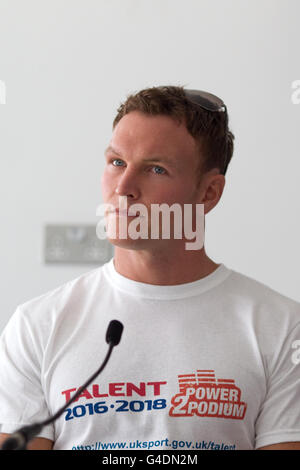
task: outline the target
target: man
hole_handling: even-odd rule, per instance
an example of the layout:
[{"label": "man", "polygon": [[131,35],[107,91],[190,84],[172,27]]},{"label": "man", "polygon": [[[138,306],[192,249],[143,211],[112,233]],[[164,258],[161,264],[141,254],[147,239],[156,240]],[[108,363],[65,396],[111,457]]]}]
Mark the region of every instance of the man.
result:
[{"label": "man", "polygon": [[[177,205],[184,210],[192,207],[191,225],[197,229],[197,212],[202,206],[204,215],[210,212],[220,200],[225,186],[225,174],[233,152],[233,134],[229,131],[226,105],[212,95],[169,86],[146,89],[128,97],[118,110],[110,143],[105,152],[105,167],[102,179],[103,200],[106,205],[105,220],[108,238],[115,247],[114,258],[104,265],[18,307],[1,338],[0,369],[0,421],[3,425],[3,439],[18,427],[44,419],[59,409],[98,367],[106,351],[104,337],[109,320],[116,318],[124,324],[124,333],[120,344],[113,353],[109,365],[53,425],[45,427],[29,447],[33,449],[225,449],[300,449],[300,413],[298,403],[300,388],[297,348],[300,337],[300,305],[256,281],[215,262],[206,255],[205,248],[187,249],[186,226],[178,231],[183,237],[175,237],[175,216],[170,218],[173,225],[169,239],[162,236],[162,223],[155,224],[149,216],[155,204]],[[144,237],[130,237],[130,228],[137,222],[144,225]],[[138,203],[141,216],[129,212]],[[159,237],[151,237],[152,229],[159,227]],[[129,209],[122,213],[125,201]],[[125,236],[120,235],[125,226]]]}]

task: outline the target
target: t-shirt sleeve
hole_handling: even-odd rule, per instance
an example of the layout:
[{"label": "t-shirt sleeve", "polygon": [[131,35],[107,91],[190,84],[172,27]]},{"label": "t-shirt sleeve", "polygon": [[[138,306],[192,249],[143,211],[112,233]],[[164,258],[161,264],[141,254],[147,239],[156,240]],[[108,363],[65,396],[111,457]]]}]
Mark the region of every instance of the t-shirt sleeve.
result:
[{"label": "t-shirt sleeve", "polygon": [[267,392],[256,421],[256,436],[255,449],[265,446],[283,442],[300,442],[300,403],[299,399],[300,395],[300,323],[298,323],[287,336],[282,345],[279,344],[277,352],[267,363]]},{"label": "t-shirt sleeve", "polygon": [[[46,402],[42,384],[42,349],[40,339],[35,337],[30,327],[28,320],[21,307],[19,305],[9,321],[0,338],[0,420],[1,432],[6,433],[11,433],[17,430],[19,427],[41,421],[49,417],[49,411]],[[54,430],[51,424],[44,427],[37,437],[44,437],[54,441]]]}]

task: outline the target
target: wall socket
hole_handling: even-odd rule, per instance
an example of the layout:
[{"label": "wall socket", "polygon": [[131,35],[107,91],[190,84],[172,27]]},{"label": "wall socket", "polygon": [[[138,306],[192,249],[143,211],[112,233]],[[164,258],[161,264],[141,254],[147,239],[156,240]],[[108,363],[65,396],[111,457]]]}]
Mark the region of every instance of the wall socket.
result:
[{"label": "wall socket", "polygon": [[113,257],[114,251],[113,245],[106,239],[98,239],[96,232],[96,224],[94,225],[46,225],[44,235],[44,259],[45,263],[54,263],[103,264],[107,262]]}]

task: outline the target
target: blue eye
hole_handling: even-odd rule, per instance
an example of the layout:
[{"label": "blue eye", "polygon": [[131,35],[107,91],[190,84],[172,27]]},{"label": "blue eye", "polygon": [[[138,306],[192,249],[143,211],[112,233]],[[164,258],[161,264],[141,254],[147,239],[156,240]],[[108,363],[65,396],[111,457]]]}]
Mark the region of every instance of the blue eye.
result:
[{"label": "blue eye", "polygon": [[[117,159],[113,159],[112,162],[114,164],[115,161],[122,162],[122,160]],[[119,165],[113,165],[115,166],[121,166]]]},{"label": "blue eye", "polygon": [[157,174],[164,174],[165,172],[166,171],[162,168],[158,166],[156,166],[152,167],[160,170],[162,170],[163,173],[159,172],[160,173],[154,172]]}]

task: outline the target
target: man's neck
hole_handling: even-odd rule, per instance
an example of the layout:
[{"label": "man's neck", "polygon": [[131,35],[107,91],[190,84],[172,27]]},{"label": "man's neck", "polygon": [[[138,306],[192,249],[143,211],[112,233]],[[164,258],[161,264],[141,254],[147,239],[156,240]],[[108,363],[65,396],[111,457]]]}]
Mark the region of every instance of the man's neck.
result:
[{"label": "man's neck", "polygon": [[118,247],[115,247],[114,262],[114,266],[117,272],[125,277],[139,282],[156,285],[177,285],[196,281],[205,277],[214,272],[220,265],[213,262],[206,254],[204,248],[198,251],[180,252],[164,254],[160,253],[160,255],[141,250],[131,250]]}]

